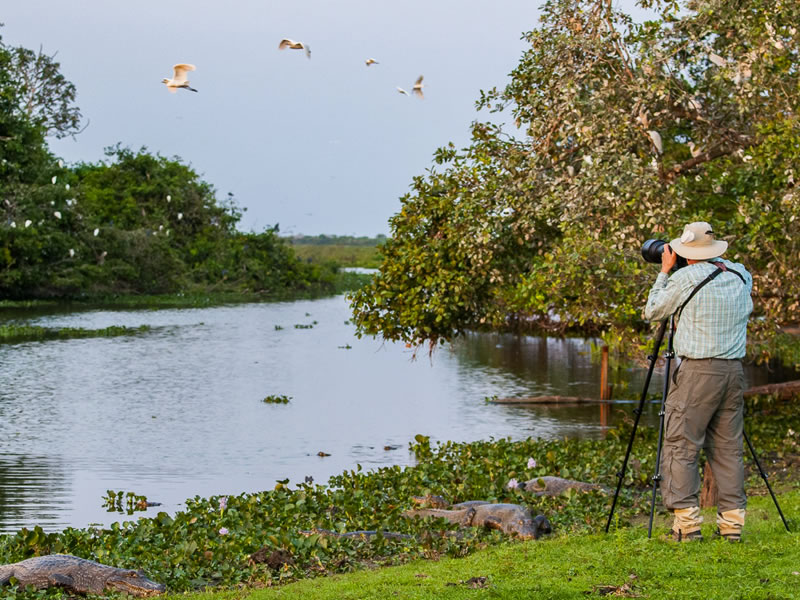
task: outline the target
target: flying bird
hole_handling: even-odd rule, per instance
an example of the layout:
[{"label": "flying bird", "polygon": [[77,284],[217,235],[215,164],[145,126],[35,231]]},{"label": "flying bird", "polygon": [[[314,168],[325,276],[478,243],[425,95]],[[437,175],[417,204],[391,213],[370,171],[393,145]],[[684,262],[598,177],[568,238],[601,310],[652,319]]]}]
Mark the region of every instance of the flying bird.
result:
[{"label": "flying bird", "polygon": [[409,96],[409,93],[405,90],[399,86],[396,88],[398,92],[407,96]]},{"label": "flying bird", "polygon": [[295,41],[291,39],[285,38],[280,41],[278,48],[279,50],[283,50],[287,48],[294,49],[301,49],[305,51],[307,58],[311,59],[311,54],[310,47],[299,41]]},{"label": "flying bird", "polygon": [[380,64],[380,63],[372,58],[368,58],[365,62],[366,66],[368,67],[372,65],[373,64]]},{"label": "flying bird", "polygon": [[189,86],[189,81],[186,77],[188,71],[193,71],[197,68],[192,64],[180,63],[173,66],[174,73],[172,79],[162,79],[162,83],[164,83],[170,93],[176,93],[178,88],[181,88],[196,92],[197,90]]},{"label": "flying bird", "polygon": [[417,95],[420,99],[424,99],[424,95],[422,89],[424,87],[422,83],[423,77],[421,74],[416,81],[412,89],[412,94]]}]

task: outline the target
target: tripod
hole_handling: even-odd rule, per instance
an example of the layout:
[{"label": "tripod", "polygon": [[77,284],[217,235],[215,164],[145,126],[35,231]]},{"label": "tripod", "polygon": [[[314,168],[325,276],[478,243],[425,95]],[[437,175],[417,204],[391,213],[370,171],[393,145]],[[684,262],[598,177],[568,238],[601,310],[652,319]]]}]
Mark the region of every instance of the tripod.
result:
[{"label": "tripod", "polygon": [[[608,534],[624,478],[637,429],[658,355],[670,317],[662,320],[656,335],[652,354],[648,356],[649,365],[638,406],[634,411],[635,419],[621,470],[617,473],[618,481],[605,529]],[[652,479],[653,484],[648,529],[648,538],[652,538],[652,527],[653,523],[657,490],[661,477],[660,466],[664,432],[665,410],[665,405],[669,390],[671,367],[671,362],[675,355],[673,345],[675,329],[675,319],[673,314],[669,333],[667,349],[664,355],[666,362],[664,382],[659,414],[659,430],[655,468],[655,473]],[[743,428],[743,436],[761,476],[767,487],[785,528],[789,532],[789,527],[768,480],[768,476],[763,469],[747,434]]]}]

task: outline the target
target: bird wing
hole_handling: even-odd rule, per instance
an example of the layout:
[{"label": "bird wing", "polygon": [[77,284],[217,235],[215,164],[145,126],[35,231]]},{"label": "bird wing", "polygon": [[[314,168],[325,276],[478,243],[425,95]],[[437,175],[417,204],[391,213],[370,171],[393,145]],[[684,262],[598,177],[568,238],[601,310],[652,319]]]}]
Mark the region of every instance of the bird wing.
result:
[{"label": "bird wing", "polygon": [[396,88],[399,93],[404,94],[408,96],[409,95],[407,91],[402,88],[398,86],[397,88]]},{"label": "bird wing", "polygon": [[415,87],[420,86],[418,87],[422,87],[423,76],[421,74],[416,81],[415,83]]},{"label": "bird wing", "polygon": [[174,64],[173,69],[174,73],[173,80],[176,82],[184,82],[186,79],[186,73],[189,71],[193,71],[197,69],[194,65],[185,63]]},{"label": "bird wing", "polygon": [[300,47],[304,48],[307,58],[310,59],[311,57],[311,53],[310,46],[306,45],[305,45],[301,43],[300,46]]},{"label": "bird wing", "polygon": [[287,47],[292,48],[298,43],[296,41],[286,38],[285,38],[280,41],[278,48],[279,50],[283,50],[287,48]]}]

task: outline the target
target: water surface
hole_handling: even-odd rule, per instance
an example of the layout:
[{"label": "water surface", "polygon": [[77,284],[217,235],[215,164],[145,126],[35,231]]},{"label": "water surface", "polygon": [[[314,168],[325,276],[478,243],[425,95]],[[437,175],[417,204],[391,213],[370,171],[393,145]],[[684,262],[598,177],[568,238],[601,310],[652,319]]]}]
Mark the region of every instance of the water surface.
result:
[{"label": "water surface", "polygon": [[[315,300],[174,310],[89,311],[36,316],[30,323],[41,326],[94,328],[148,325],[154,330],[137,336],[36,342],[0,346],[0,532],[39,525],[49,530],[132,518],[106,512],[101,501],[107,490],[134,492],[164,505],[136,515],[177,510],[185,498],[271,489],[283,477],[297,482],[308,476],[321,483],[346,469],[413,464],[407,446],[417,433],[439,440],[577,436],[602,437],[599,407],[516,407],[485,404],[485,397],[553,394],[597,396],[599,367],[590,360],[588,343],[579,339],[553,339],[497,334],[471,334],[455,345],[412,360],[412,351],[402,345],[355,337],[344,297]],[[628,395],[637,398],[643,371],[631,370],[614,376],[632,385]],[[289,405],[264,404],[261,399],[274,393],[292,396]],[[611,409],[610,422],[620,417],[617,407],[630,412],[630,402]],[[751,385],[766,382],[764,373],[749,373]],[[656,376],[651,391],[661,390]]]}]

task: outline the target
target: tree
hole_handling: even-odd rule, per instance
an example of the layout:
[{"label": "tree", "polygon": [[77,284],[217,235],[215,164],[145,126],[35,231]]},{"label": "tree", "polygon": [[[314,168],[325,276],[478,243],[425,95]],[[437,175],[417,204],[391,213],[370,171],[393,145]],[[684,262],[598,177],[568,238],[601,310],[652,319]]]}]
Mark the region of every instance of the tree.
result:
[{"label": "tree", "polygon": [[15,112],[43,131],[44,135],[60,138],[80,133],[81,114],[79,108],[74,105],[76,94],[76,87],[64,77],[60,70],[60,64],[55,61],[55,55],[46,55],[41,48],[36,52],[24,47],[7,47],[0,38],[0,49],[7,55],[3,67],[10,77],[6,85],[11,85],[11,89],[5,92],[13,94]]},{"label": "tree", "polygon": [[483,92],[477,104],[501,122],[474,122],[470,147],[457,151],[452,145],[439,149],[427,174],[414,180],[413,192],[402,199],[402,210],[391,219],[392,235],[382,250],[385,259],[372,284],[352,296],[357,331],[414,344],[447,341],[466,329],[487,326],[524,328],[598,335],[617,348],[639,343],[647,328],[639,315],[656,270],[638,257],[642,242],[649,237],[676,237],[685,222],[707,219],[731,244],[729,255],[746,263],[755,275],[756,313],[751,337],[758,345],[775,337],[782,324],[800,319],[800,208],[793,179],[800,148],[798,113],[798,3],[792,2],[701,0],[685,3],[643,0],[641,4],[657,12],[657,19],[637,24],[603,0],[551,0],[543,6],[541,27],[524,35],[529,44],[505,89]]}]

